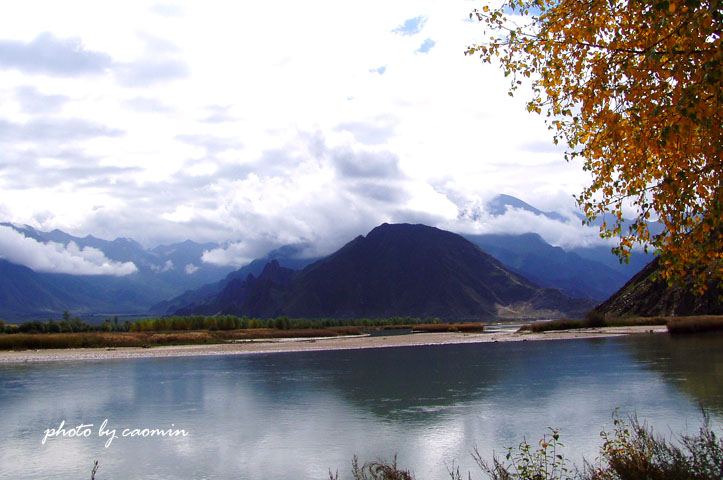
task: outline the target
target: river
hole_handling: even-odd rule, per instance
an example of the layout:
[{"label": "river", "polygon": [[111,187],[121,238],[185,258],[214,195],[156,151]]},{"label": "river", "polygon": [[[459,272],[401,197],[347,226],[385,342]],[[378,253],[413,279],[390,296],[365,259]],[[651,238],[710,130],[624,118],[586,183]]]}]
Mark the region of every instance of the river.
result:
[{"label": "river", "polygon": [[364,460],[397,457],[401,467],[412,469],[419,480],[448,478],[447,469],[454,465],[476,478],[484,478],[469,453],[476,447],[485,459],[525,439],[535,444],[550,426],[559,430],[569,458],[579,465],[583,457],[593,461],[601,444],[600,429],[610,428],[616,407],[621,417],[634,414],[664,435],[698,432],[704,407],[718,427],[723,418],[723,336],[672,336],[660,334],[587,340],[492,343],[317,352],[0,365],[0,477],[18,479],[88,479],[94,460],[99,460],[98,480],[310,478],[328,479],[329,469],[347,479],[353,454]]}]

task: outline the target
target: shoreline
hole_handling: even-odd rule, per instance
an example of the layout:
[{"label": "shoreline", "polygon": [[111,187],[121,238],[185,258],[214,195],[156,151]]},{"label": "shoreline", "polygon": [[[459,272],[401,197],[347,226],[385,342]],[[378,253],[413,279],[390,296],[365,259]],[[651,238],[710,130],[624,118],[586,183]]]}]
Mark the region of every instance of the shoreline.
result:
[{"label": "shoreline", "polygon": [[553,331],[539,333],[508,331],[501,331],[486,333],[447,332],[441,333],[417,333],[405,335],[375,336],[364,335],[356,336],[249,340],[232,343],[195,345],[161,346],[148,348],[136,347],[51,349],[16,351],[0,351],[0,364],[39,363],[67,361],[83,361],[146,358],[161,358],[224,355],[238,355],[362,349],[474,343],[486,343],[600,338],[642,334],[667,333],[666,326],[629,326]]}]

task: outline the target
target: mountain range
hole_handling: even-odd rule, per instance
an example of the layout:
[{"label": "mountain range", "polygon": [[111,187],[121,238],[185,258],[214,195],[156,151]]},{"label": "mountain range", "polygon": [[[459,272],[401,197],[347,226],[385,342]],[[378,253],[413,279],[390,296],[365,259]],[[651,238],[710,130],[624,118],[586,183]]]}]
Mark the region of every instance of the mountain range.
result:
[{"label": "mountain range", "polygon": [[183,308],[174,313],[181,315],[233,314],[267,318],[282,315],[298,318],[337,318],[410,316],[462,320],[509,318],[547,318],[565,315],[579,316],[590,310],[596,303],[590,300],[569,297],[558,290],[543,288],[503,266],[500,262],[460,235],[424,225],[382,224],[364,236],[359,236],[334,253],[298,271],[282,267],[276,260],[268,263],[258,278],[250,273],[245,280],[237,278],[229,282],[221,292],[198,303]]},{"label": "mountain range", "polygon": [[[188,241],[147,249],[131,239],[121,238],[110,241],[91,236],[75,237],[59,230],[44,232],[28,226],[0,223],[0,227],[7,227],[40,243],[52,242],[66,246],[72,242],[80,248],[91,247],[101,251],[110,261],[131,262],[138,268],[133,274],[121,276],[44,273],[11,262],[0,252],[0,318],[11,320],[57,317],[65,310],[81,316],[98,315],[159,315],[170,314],[193,304],[201,304],[221,292],[231,283],[245,282],[250,274],[259,279],[266,265],[275,259],[281,269],[300,270],[321,258],[303,258],[302,253],[309,250],[307,244],[289,245],[276,249],[240,268],[214,265],[203,261],[203,253],[222,246],[216,243],[197,243]],[[508,269],[542,287],[556,289],[567,296],[586,298],[598,303],[606,299],[650,261],[651,256],[634,253],[630,265],[621,265],[607,247],[564,249],[550,245],[536,233],[516,235],[468,235],[464,236],[500,262]],[[543,212],[513,197],[501,195],[490,202],[488,210],[498,216],[510,208],[520,209],[558,221],[563,217],[554,212]]]},{"label": "mountain range", "polygon": [[11,319],[45,318],[49,316],[58,316],[65,310],[81,315],[103,314],[146,315],[150,306],[189,289],[195,289],[217,280],[232,271],[233,267],[213,265],[202,261],[203,252],[220,246],[214,243],[198,243],[189,241],[147,249],[132,239],[120,238],[110,241],[91,236],[75,237],[59,230],[43,232],[26,225],[22,226],[0,222],[0,227],[10,228],[28,238],[43,244],[54,243],[67,247],[71,242],[81,249],[87,247],[96,249],[103,253],[107,259],[117,262],[131,262],[136,268],[135,272],[125,276],[102,275],[83,275],[37,272],[25,266],[11,263],[0,254],[0,318]]}]

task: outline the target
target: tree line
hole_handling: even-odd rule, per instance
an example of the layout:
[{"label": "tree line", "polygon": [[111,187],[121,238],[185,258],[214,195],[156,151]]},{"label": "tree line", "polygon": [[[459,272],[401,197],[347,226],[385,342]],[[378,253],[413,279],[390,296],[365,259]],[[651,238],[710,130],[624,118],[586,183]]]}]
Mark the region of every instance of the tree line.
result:
[{"label": "tree line", "polygon": [[19,325],[4,324],[0,319],[0,331],[8,334],[17,333],[67,333],[90,332],[131,332],[213,330],[266,329],[289,330],[318,329],[349,326],[364,327],[377,327],[407,325],[434,324],[442,323],[439,318],[425,319],[414,317],[364,318],[349,319],[327,318],[318,319],[292,318],[281,316],[273,318],[253,318],[228,315],[206,316],[180,316],[149,318],[120,322],[116,316],[113,320],[107,319],[99,325],[91,325],[76,317],[71,318],[69,312],[64,312],[62,319],[57,321],[52,319],[44,322],[37,320],[25,322]]}]

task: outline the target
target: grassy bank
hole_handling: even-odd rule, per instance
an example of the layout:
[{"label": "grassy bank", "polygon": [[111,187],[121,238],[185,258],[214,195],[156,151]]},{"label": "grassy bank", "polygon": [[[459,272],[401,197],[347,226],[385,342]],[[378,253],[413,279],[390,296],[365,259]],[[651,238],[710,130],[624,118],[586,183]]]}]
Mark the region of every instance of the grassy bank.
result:
[{"label": "grassy bank", "polygon": [[[655,434],[651,428],[633,417],[625,422],[614,415],[612,431],[601,431],[603,442],[597,459],[581,466],[571,465],[564,456],[559,432],[552,429],[534,446],[525,441],[513,448],[508,448],[504,458],[496,457],[484,460],[476,449],[472,456],[486,478],[493,480],[720,480],[723,476],[723,440],[718,438],[712,428],[708,417],[704,415],[704,422],[697,435],[679,435],[670,440]],[[351,475],[354,480],[411,480],[415,478],[413,471],[399,467],[396,456],[392,461],[377,461],[360,464],[356,456],[352,461]],[[472,479],[471,471],[464,475],[453,466],[448,469],[451,480]],[[329,471],[330,480],[338,480],[340,476]]]},{"label": "grassy bank", "polygon": [[669,318],[667,321],[667,329],[672,334],[698,333],[718,331],[723,331],[723,316],[692,316],[690,317]]},{"label": "grassy bank", "polygon": [[56,349],[61,348],[105,348],[128,347],[150,347],[168,345],[220,344],[236,341],[283,338],[331,337],[362,334],[370,328],[388,330],[400,328],[412,329],[416,332],[483,332],[484,326],[478,323],[466,323],[464,324],[441,324],[387,325],[376,327],[344,326],[334,326],[323,328],[286,329],[262,328],[227,330],[155,331],[51,333],[17,333],[0,335],[0,350]]},{"label": "grassy bank", "polygon": [[592,313],[581,319],[571,319],[565,318],[557,320],[528,324],[521,327],[519,331],[529,331],[537,333],[547,331],[591,328],[612,327],[635,326],[655,326],[666,325],[668,319],[665,317],[607,317],[596,313]]},{"label": "grassy bank", "polygon": [[659,326],[666,325],[670,334],[700,333],[718,331],[723,331],[723,315],[676,317],[607,317],[597,314],[592,314],[583,319],[562,319],[546,322],[539,322],[522,326],[519,331],[541,332],[550,331],[608,327],[639,326]]}]

